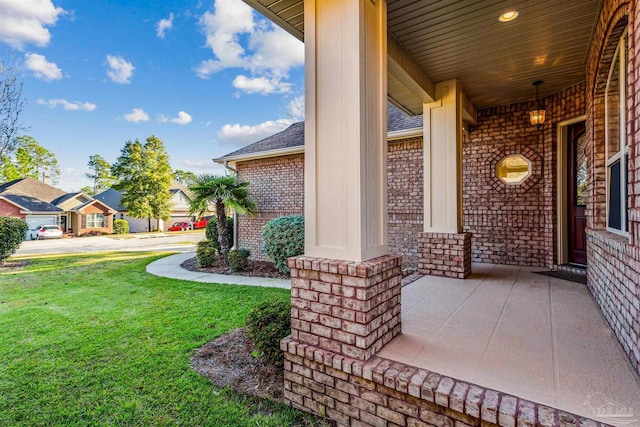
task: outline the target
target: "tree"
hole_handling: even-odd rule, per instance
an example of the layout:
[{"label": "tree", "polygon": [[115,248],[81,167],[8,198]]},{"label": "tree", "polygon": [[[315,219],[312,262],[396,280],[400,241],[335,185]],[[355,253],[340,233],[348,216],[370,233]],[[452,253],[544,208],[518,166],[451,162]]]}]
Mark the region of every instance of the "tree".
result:
[{"label": "tree", "polygon": [[93,189],[93,187],[89,186],[85,186],[81,188],[81,191],[88,195],[93,196],[96,194]]},{"label": "tree", "polygon": [[44,174],[49,174],[52,183],[57,184],[60,175],[60,171],[57,160],[54,154],[42,146],[31,136],[16,137],[15,154],[12,159],[8,156],[0,157],[0,174],[4,180],[8,181],[21,178],[30,177],[37,179],[41,179]]},{"label": "tree", "polygon": [[178,182],[188,187],[196,182],[197,176],[196,174],[190,171],[176,170],[173,173],[173,179]]},{"label": "tree", "polygon": [[161,139],[151,135],[143,146],[137,138],[134,142],[129,141],[125,143],[120,156],[112,167],[112,174],[120,181],[113,186],[122,193],[121,203],[127,210],[129,215],[135,218],[148,218],[150,227],[150,218],[169,220],[171,212],[170,192],[172,177],[172,170],[169,163],[169,159]]},{"label": "tree", "polygon": [[19,79],[19,67],[14,55],[5,50],[0,59],[0,159],[7,158],[12,154],[16,144],[16,135],[24,129],[19,122],[19,117],[25,102],[22,96],[22,83]]},{"label": "tree", "polygon": [[233,239],[230,230],[227,226],[226,218],[228,209],[240,214],[254,215],[257,211],[257,205],[251,196],[248,187],[250,183],[241,181],[234,175],[230,176],[219,176],[208,174],[203,174],[198,176],[196,182],[188,188],[193,194],[193,198],[190,204],[190,212],[201,214],[205,212],[208,204],[213,202],[215,206],[218,231],[218,237],[221,249],[221,253],[226,260],[226,255],[231,248]]},{"label": "tree", "polygon": [[111,172],[111,164],[98,154],[89,157],[88,167],[92,170],[92,173],[86,173],[85,176],[93,181],[93,194],[97,194],[111,187],[116,182]]}]

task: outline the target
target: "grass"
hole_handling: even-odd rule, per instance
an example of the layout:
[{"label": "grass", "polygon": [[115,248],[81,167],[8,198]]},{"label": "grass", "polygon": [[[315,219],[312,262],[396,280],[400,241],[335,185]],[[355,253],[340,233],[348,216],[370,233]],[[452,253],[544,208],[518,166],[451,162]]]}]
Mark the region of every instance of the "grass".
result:
[{"label": "grass", "polygon": [[286,290],[197,283],[155,277],[145,272],[145,265],[162,256],[156,253],[111,252],[98,254],[28,257],[26,266],[0,272],[0,426],[145,426],[168,425],[195,426],[263,426],[308,425],[311,419],[283,405],[246,398],[228,389],[217,389],[190,368],[189,359],[194,350],[206,342],[242,324],[250,308],[266,298],[289,298]]}]

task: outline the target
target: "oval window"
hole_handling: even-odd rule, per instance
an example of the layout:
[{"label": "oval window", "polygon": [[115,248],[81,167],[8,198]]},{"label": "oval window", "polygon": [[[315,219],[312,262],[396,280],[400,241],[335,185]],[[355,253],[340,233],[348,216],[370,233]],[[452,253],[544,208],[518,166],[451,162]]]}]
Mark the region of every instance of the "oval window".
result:
[{"label": "oval window", "polygon": [[515,154],[504,157],[496,166],[496,174],[499,179],[506,184],[511,185],[518,185],[525,181],[531,174],[531,162],[523,156],[519,154]]}]

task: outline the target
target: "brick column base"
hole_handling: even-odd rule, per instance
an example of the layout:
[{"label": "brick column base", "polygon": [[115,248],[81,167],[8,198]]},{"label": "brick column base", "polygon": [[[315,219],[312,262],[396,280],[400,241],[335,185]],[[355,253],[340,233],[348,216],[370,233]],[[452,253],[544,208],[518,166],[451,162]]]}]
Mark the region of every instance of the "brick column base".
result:
[{"label": "brick column base", "polygon": [[355,359],[366,361],[401,331],[401,256],[387,255],[363,262],[354,262],[304,257],[291,258],[288,262],[291,269],[292,322],[291,327],[291,340],[298,343],[310,345]]},{"label": "brick column base", "polygon": [[426,232],[420,234],[419,241],[419,260],[418,269],[421,274],[450,277],[463,279],[471,274],[471,233],[430,233]]}]

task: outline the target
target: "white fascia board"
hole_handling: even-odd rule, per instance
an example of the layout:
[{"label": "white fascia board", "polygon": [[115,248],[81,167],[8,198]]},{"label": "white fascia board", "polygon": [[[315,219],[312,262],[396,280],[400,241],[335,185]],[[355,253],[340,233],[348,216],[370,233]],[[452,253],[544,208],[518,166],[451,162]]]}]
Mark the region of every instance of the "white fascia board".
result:
[{"label": "white fascia board", "polygon": [[406,139],[412,137],[423,136],[423,127],[418,127],[420,128],[406,129],[398,131],[388,132],[387,137],[388,141],[394,141],[402,139]]},{"label": "white fascia board", "polygon": [[273,157],[277,157],[294,154],[304,153],[304,146],[297,146],[293,147],[289,147],[281,149],[277,149],[266,151],[251,153],[242,154],[234,156],[226,156],[219,158],[213,159],[214,162],[220,164],[224,164],[225,161],[230,162],[235,162],[252,160],[268,158]]}]

